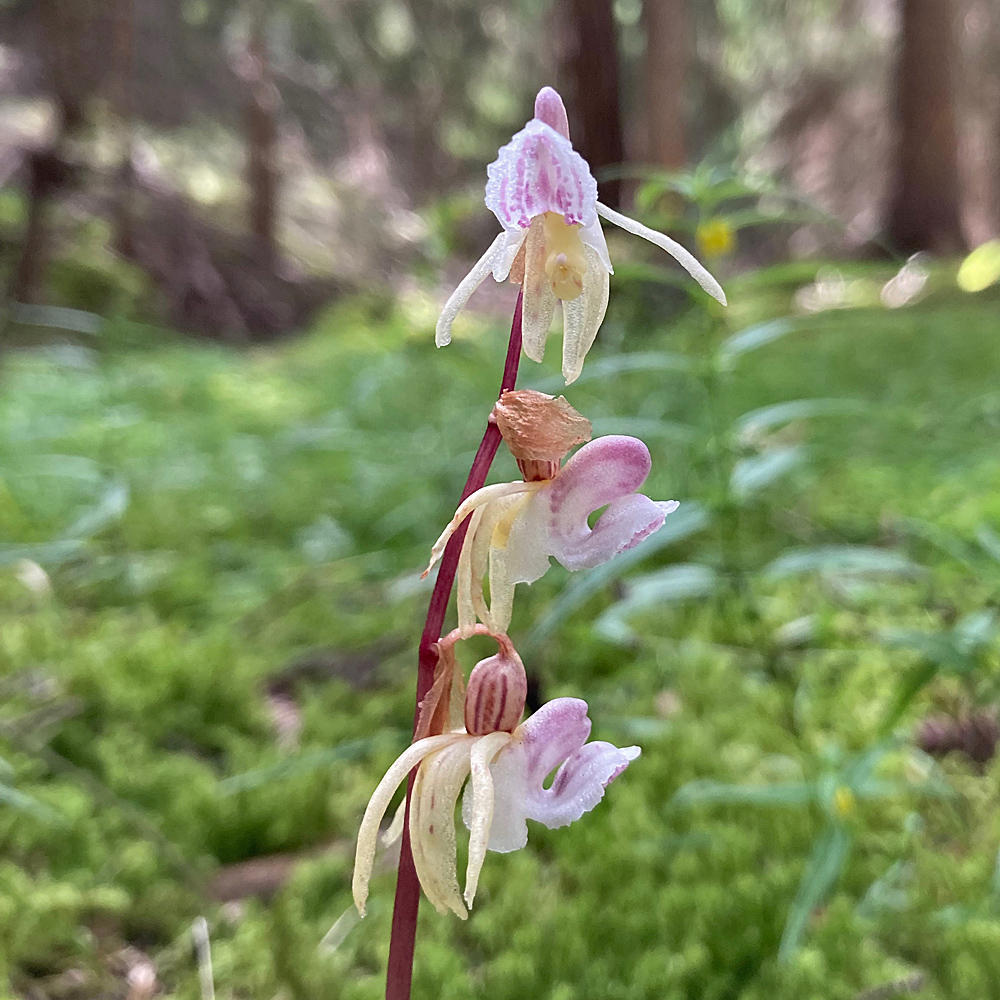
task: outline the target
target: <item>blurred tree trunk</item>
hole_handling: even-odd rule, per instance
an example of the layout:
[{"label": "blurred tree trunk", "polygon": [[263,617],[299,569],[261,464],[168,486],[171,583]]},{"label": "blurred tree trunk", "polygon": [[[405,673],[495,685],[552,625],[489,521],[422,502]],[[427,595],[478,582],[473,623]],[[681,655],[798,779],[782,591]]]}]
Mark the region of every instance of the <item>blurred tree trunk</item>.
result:
[{"label": "blurred tree trunk", "polygon": [[[561,76],[565,82],[562,87],[568,110],[573,145],[588,162],[595,176],[605,167],[618,166],[624,162],[623,130],[619,105],[619,67],[616,29],[611,0],[561,0],[558,26]],[[599,181],[600,198],[614,208],[619,204],[621,183],[618,179]]]},{"label": "blurred tree trunk", "polygon": [[134,0],[117,0],[114,30],[114,77],[113,86],[120,146],[120,160],[116,182],[114,213],[115,245],[123,255],[132,256],[134,252],[133,208],[134,186],[133,141],[133,101],[132,97],[135,31]]},{"label": "blurred tree trunk", "polygon": [[649,159],[651,163],[674,170],[684,167],[687,162],[684,104],[685,85],[692,40],[688,0],[643,0],[643,19],[647,38],[644,70]]},{"label": "blurred tree trunk", "polygon": [[277,118],[279,99],[271,72],[267,35],[267,5],[259,0],[252,4],[250,34],[247,52],[245,76],[249,91],[247,113],[248,149],[249,222],[256,253],[261,262],[271,266],[277,258],[277,226],[279,175],[277,160],[278,146],[278,131]]},{"label": "blurred tree trunk", "polygon": [[28,199],[26,228],[22,237],[19,260],[12,274],[8,295],[13,302],[31,303],[36,299],[48,256],[49,233],[48,216],[52,197],[70,182],[74,169],[68,158],[67,144],[84,123],[84,89],[80,83],[82,76],[79,64],[83,40],[96,28],[89,3],[63,0],[36,0],[35,12],[38,19],[46,61],[45,67],[55,110],[55,122],[51,139],[47,147],[30,151],[27,157],[28,177]]},{"label": "blurred tree trunk", "polygon": [[895,186],[889,214],[889,235],[901,251],[908,252],[924,250],[946,253],[959,251],[965,246],[960,221],[960,186],[954,86],[956,38],[952,0],[901,0],[902,33],[896,79],[896,104],[899,133],[895,171]]}]

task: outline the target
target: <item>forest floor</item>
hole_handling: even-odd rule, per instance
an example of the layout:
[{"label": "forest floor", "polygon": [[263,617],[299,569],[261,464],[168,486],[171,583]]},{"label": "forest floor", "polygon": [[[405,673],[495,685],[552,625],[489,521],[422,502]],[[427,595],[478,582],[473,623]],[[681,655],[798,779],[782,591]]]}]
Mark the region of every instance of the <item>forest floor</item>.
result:
[{"label": "forest floor", "polygon": [[[814,268],[794,265],[735,280],[728,319],[681,311],[669,292],[634,281],[620,294],[579,383],[564,391],[600,432],[636,433],[653,452],[648,495],[682,501],[660,536],[606,570],[572,578],[558,566],[520,596],[511,630],[542,700],[569,694],[588,699],[596,738],[641,745],[643,753],[592,813],[565,830],[531,827],[528,850],[489,857],[469,922],[421,910],[414,997],[509,1000],[799,999],[897,995],[982,1000],[1000,983],[1000,766],[995,755],[939,752],[978,724],[988,744],[1000,666],[993,609],[1000,594],[1000,299],[958,295],[943,277],[922,302],[890,311],[877,303],[882,272],[844,271],[857,296],[834,303]],[[427,304],[356,299],[339,305],[299,341],[242,352],[111,320],[93,340],[18,351],[6,358],[0,431],[0,965],[0,994],[36,998],[203,996],[192,924],[206,918],[217,996],[368,1000],[381,996],[392,906],[392,874],[375,878],[369,918],[351,928],[352,842],[368,795],[408,738],[417,642],[429,589],[417,574],[454,504],[498,383],[506,331],[484,317],[467,319],[448,350],[435,350]],[[543,368],[524,360],[521,384],[559,391],[556,332]],[[493,480],[515,478],[510,456],[500,456]],[[803,313],[791,302],[848,306]]]}]

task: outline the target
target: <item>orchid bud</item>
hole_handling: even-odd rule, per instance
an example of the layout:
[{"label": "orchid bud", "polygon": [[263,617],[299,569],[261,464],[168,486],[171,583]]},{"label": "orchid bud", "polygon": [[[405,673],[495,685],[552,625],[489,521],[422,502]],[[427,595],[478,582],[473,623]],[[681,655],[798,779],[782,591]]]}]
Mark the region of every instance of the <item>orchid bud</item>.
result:
[{"label": "orchid bud", "polygon": [[506,635],[500,634],[494,636],[500,648],[497,654],[479,662],[472,670],[466,691],[464,714],[466,732],[479,736],[499,731],[512,732],[520,722],[523,714],[527,692],[527,680],[522,661]]},{"label": "orchid bud", "polygon": [[573,446],[591,440],[591,424],[562,397],[556,397],[533,390],[512,390],[504,392],[493,410],[493,416],[526,482],[552,479],[558,471],[563,457]]}]

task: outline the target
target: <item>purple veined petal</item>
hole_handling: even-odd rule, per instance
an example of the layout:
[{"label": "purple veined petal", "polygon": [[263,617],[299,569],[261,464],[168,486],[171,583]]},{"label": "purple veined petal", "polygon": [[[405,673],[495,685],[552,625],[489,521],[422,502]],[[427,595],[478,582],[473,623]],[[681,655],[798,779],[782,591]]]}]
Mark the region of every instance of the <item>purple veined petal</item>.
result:
[{"label": "purple veined petal", "polygon": [[570,138],[567,112],[561,97],[554,88],[547,86],[538,91],[534,105],[534,117],[548,125],[568,140]]},{"label": "purple veined petal", "polygon": [[443,308],[436,325],[435,342],[438,347],[447,346],[451,341],[451,327],[457,315],[489,274],[504,249],[508,239],[507,233],[500,233],[484,254],[455,289]]},{"label": "purple veined petal", "polygon": [[[661,526],[667,514],[677,506],[674,502],[663,504],[633,493],[646,480],[651,464],[648,450],[641,440],[626,436],[609,435],[596,439],[582,447],[544,491],[550,507],[549,552],[569,570],[589,569],[605,562],[616,554],[637,544]],[[588,515],[606,504],[606,509],[592,530],[588,525]]]},{"label": "purple veined petal", "polygon": [[523,285],[522,330],[522,349],[529,358],[537,362],[542,361],[557,299],[545,270],[546,253],[543,220],[539,216],[532,223],[526,237],[525,270]]},{"label": "purple veined petal", "polygon": [[654,244],[669,253],[695,280],[705,291],[723,305],[727,305],[727,298],[720,284],[702,264],[683,246],[665,235],[611,209],[601,203],[597,208],[599,215],[615,225]]},{"label": "purple veined petal", "polygon": [[558,770],[549,788],[529,785],[526,803],[527,816],[553,829],[568,825],[581,817],[600,802],[607,788],[641,752],[638,746],[619,748],[607,742],[595,741],[585,745],[566,760]]},{"label": "purple veined petal", "polygon": [[595,339],[606,312],[609,299],[610,277],[595,250],[589,246],[585,246],[587,269],[583,279],[583,293],[577,299],[563,302],[563,313],[564,319],[562,373],[567,385],[575,381],[582,372],[586,356]]},{"label": "purple veined petal", "polygon": [[534,789],[541,789],[545,778],[556,767],[585,745],[591,729],[587,703],[581,699],[563,697],[547,702],[514,731],[515,742],[519,743],[525,755],[524,766],[525,789],[528,795]]},{"label": "purple veined petal", "polygon": [[536,118],[532,120],[499,151],[498,158],[487,167],[486,205],[496,216],[505,230],[527,229],[535,217],[550,211],[562,215],[567,224],[589,226],[596,219],[597,185],[585,161],[573,148],[569,140],[543,121]]}]

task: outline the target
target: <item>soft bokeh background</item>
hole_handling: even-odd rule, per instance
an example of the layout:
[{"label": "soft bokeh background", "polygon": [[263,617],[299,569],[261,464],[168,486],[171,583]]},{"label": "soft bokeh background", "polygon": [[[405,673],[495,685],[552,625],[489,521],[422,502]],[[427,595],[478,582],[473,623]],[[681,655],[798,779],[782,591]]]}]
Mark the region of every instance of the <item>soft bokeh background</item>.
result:
[{"label": "soft bokeh background", "polygon": [[[659,534],[601,569],[571,577],[559,567],[520,594],[511,632],[532,677],[532,703],[571,693],[589,700],[597,738],[641,744],[644,753],[585,820],[558,832],[533,826],[528,850],[489,858],[469,922],[421,911],[414,997],[564,1000],[1000,998],[1000,768],[996,756],[1000,686],[1000,6],[996,0],[381,0],[3,0],[0,24],[0,995],[40,1000],[159,996],[371,1000],[382,995],[394,880],[387,856],[363,924],[352,919],[349,888],[355,829],[375,782],[409,738],[418,637],[430,590],[417,575],[459,492],[497,387],[515,289],[490,282],[472,300],[447,351],[432,347],[436,310],[497,229],[481,200],[487,163],[527,118],[538,87],[555,83],[568,100],[574,142],[595,168],[604,198],[695,248],[724,282],[732,305],[719,311],[657,250],[609,230],[616,265],[609,316],[570,399],[602,432],[636,433],[654,453],[648,494],[682,501]],[[557,331],[544,366],[523,362],[521,384],[559,392]],[[503,453],[493,478],[516,475]]]}]

